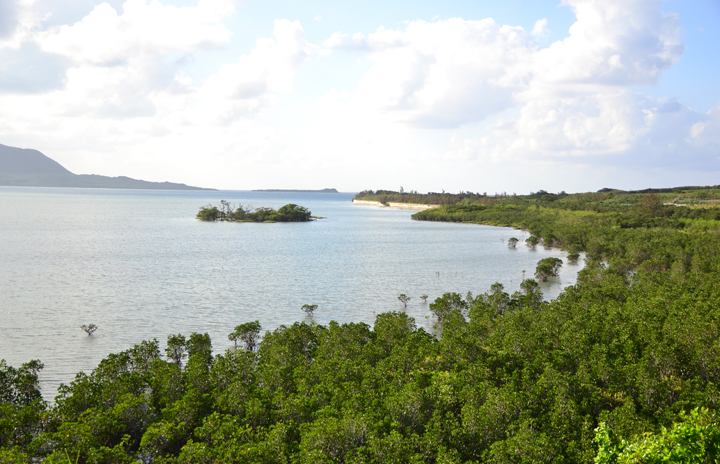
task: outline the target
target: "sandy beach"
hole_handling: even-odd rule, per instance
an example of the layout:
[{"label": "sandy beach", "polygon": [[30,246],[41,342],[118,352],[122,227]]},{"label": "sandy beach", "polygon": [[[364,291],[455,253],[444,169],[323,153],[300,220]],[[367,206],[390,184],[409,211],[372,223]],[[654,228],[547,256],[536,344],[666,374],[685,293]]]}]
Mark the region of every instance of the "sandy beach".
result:
[{"label": "sandy beach", "polygon": [[389,202],[387,206],[379,202],[375,201],[371,201],[355,200],[354,198],[353,203],[367,205],[383,207],[388,207],[402,209],[421,210],[425,210],[436,207],[441,205],[420,204],[404,203],[397,203]]}]

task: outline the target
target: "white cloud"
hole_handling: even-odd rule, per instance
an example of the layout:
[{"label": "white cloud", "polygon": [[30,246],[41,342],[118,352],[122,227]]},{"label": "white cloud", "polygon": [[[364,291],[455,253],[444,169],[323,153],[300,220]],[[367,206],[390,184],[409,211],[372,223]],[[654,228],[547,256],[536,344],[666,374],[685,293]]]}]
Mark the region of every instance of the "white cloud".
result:
[{"label": "white cloud", "polygon": [[662,2],[658,0],[632,0],[612,1],[590,0],[567,0],[577,16],[577,20],[571,27],[569,37],[540,50],[534,55],[533,78],[527,98],[550,94],[557,95],[572,92],[583,93],[601,91],[603,87],[619,87],[656,84],[663,72],[678,62],[685,48],[679,41],[680,26],[677,15],[661,13]]},{"label": "white cloud", "polygon": [[123,6],[123,14],[119,13],[107,3],[100,4],[80,21],[72,25],[64,25],[41,34],[37,39],[44,51],[63,55],[77,62],[87,62],[100,65],[123,63],[145,57],[156,57],[171,53],[192,53],[209,48],[221,47],[229,43],[230,32],[222,22],[223,17],[234,10],[229,1],[202,1],[195,7],[180,7],[166,6],[155,0],[148,3],[144,0],[127,0]]},{"label": "white cloud", "polygon": [[[212,48],[226,47],[230,34],[224,22],[234,2],[201,0],[194,7],[168,7],[158,1],[128,0],[121,13],[102,3],[75,24],[35,32],[21,43],[42,47],[37,62],[52,56],[64,64],[57,79],[32,85],[0,75],[0,135],[5,142],[42,149],[75,172],[94,172],[111,175],[132,175],[153,180],[171,179],[190,182],[172,174],[194,169],[167,162],[168,152],[186,156],[191,147],[200,152],[226,153],[240,139],[244,150],[251,146],[268,156],[280,146],[269,141],[273,130],[256,125],[250,119],[278,100],[279,95],[292,89],[293,76],[312,51],[299,22],[276,20],[272,38],[260,38],[249,53],[234,57],[235,64],[218,65],[213,75],[190,78],[183,70],[183,56],[193,56]],[[11,86],[27,86],[35,94],[21,95]],[[141,173],[160,165],[167,166],[167,173]]]},{"label": "white cloud", "polygon": [[296,71],[305,61],[311,51],[311,47],[306,40],[304,32],[299,22],[292,22],[285,20],[275,20],[274,39],[262,39],[258,41],[256,47],[250,54],[242,56],[236,64],[223,65],[217,73],[209,77],[198,92],[199,109],[193,118],[198,124],[217,123],[226,123],[240,117],[254,114],[275,101],[280,93],[292,90],[293,77]]},{"label": "white cloud", "polygon": [[374,65],[365,75],[355,95],[356,104],[391,116],[397,121],[406,122],[418,127],[451,127],[480,120],[514,105],[512,93],[521,87],[527,78],[527,64],[536,48],[529,35],[520,27],[501,26],[493,20],[466,21],[459,18],[431,23],[420,21],[410,23],[405,31],[381,29],[367,37],[334,35],[325,43],[328,48],[365,50]]},{"label": "white cloud", "polygon": [[[717,116],[700,114],[675,101],[653,100],[631,91],[630,86],[655,84],[682,56],[683,46],[679,41],[680,27],[677,15],[662,13],[660,0],[567,0],[577,17],[566,38],[542,49],[532,41],[547,34],[547,19],[538,20],[530,34],[518,27],[501,26],[491,19],[472,21],[457,19],[433,22],[410,22],[405,30],[381,30],[369,36],[333,35],[325,44],[329,49],[363,51],[372,64],[357,90],[336,111],[364,112],[367,120],[375,118],[422,127],[441,128],[476,127],[476,137],[453,137],[445,153],[446,160],[476,160],[500,165],[510,159],[573,163],[603,163],[667,165],[690,164],[707,156],[708,147],[720,141],[717,133],[708,129]],[[492,120],[498,113],[508,114],[502,120]]]},{"label": "white cloud", "polygon": [[547,27],[548,22],[546,18],[542,18],[544,19],[537,20],[531,32],[532,36],[538,39],[543,39],[548,37],[550,33],[549,29]]}]

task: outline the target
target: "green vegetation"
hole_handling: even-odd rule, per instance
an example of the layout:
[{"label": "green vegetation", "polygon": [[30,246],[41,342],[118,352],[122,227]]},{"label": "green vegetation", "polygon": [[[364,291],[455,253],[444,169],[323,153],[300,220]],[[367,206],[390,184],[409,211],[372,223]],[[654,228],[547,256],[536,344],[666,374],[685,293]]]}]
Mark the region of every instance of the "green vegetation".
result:
[{"label": "green vegetation", "polygon": [[228,335],[228,339],[234,342],[236,349],[238,340],[242,342],[244,350],[249,351],[253,351],[257,348],[261,330],[261,326],[259,321],[253,321],[236,326],[234,332]]},{"label": "green vegetation", "polygon": [[387,190],[380,190],[374,191],[370,190],[366,190],[356,194],[354,199],[365,201],[376,201],[386,205],[390,202],[405,203],[427,204],[432,205],[448,205],[457,203],[463,200],[478,200],[483,198],[487,198],[487,194],[481,194],[469,192],[462,192],[458,194],[442,193],[431,192],[427,194],[420,194],[416,192],[399,192]]},{"label": "green vegetation", "polygon": [[404,308],[407,308],[407,305],[411,298],[405,294],[400,294],[397,298],[403,305]]},{"label": "green vegetation", "polygon": [[[510,194],[503,192],[490,195],[486,193],[461,192],[456,194],[443,192],[430,192],[426,194],[421,194],[416,191],[405,192],[402,188],[400,191],[384,190],[366,190],[356,194],[355,199],[367,201],[375,201],[385,204],[390,202],[440,205],[469,204],[493,204],[499,201],[514,201],[523,199],[528,200],[539,199],[543,201],[554,201],[561,198],[570,197],[577,199],[579,195],[569,195],[564,192],[554,194],[541,190],[526,196],[520,196],[514,193]],[[720,206],[720,185],[707,187],[680,187],[664,189],[648,189],[636,191],[626,191],[614,189],[602,189],[596,193],[578,194],[584,197],[600,195],[612,198],[621,203],[633,203],[647,194],[656,195],[663,203],[687,206]]]},{"label": "green vegetation", "polygon": [[536,278],[543,282],[547,282],[549,278],[556,277],[558,276],[559,270],[563,263],[561,259],[552,257],[548,257],[540,260],[537,265],[535,273]]},{"label": "green vegetation", "polygon": [[314,313],[318,306],[317,304],[304,304],[301,308],[306,314],[309,317],[313,317]]},{"label": "green vegetation", "polygon": [[603,423],[596,430],[596,441],[599,445],[599,451],[596,460],[596,464],[628,464],[640,462],[650,464],[675,463],[694,464],[716,463],[720,461],[720,422],[717,417],[706,408],[695,408],[688,417],[681,413],[680,418],[686,421],[674,425],[670,431],[664,428],[658,436],[648,432],[632,442],[620,439]]},{"label": "green vegetation", "polygon": [[208,205],[200,208],[196,218],[205,221],[257,222],[307,222],[316,219],[307,208],[294,204],[289,204],[284,206],[277,210],[270,208],[263,207],[255,209],[246,207],[241,204],[235,207],[230,203],[222,199],[219,206]]},{"label": "green vegetation", "polygon": [[552,301],[545,302],[536,280],[526,279],[513,294],[497,283],[481,295],[446,293],[428,305],[438,334],[418,329],[412,319],[400,311],[378,315],[373,325],[297,323],[266,333],[259,343],[259,323],[240,324],[229,338],[244,343],[243,334],[253,334],[255,346],[213,355],[207,334],[169,336],[164,360],[157,341],[144,342],[124,352],[110,355],[90,374],[80,373],[70,385],[61,387],[53,407],[45,405],[37,390],[37,361],[16,370],[0,362],[0,462],[23,462],[45,458],[45,462],[262,463],[542,463],[717,462],[720,426],[716,413],[720,395],[720,209],[664,205],[663,192],[640,194],[602,192],[576,195],[537,194],[527,197],[490,199],[486,204],[454,204],[416,214],[415,219],[461,221],[513,226],[529,230],[541,244],[557,246],[587,257],[577,283]]},{"label": "green vegetation", "polygon": [[94,324],[92,324],[86,325],[84,324],[80,326],[81,329],[86,332],[88,336],[92,336],[94,333],[98,328],[98,326]]}]

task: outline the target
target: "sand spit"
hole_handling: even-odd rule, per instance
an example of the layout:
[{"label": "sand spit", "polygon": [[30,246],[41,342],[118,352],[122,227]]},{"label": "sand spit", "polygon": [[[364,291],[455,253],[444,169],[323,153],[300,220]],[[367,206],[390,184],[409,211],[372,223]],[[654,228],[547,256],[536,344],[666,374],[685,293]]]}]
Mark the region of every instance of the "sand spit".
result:
[{"label": "sand spit", "polygon": [[353,203],[367,205],[383,207],[388,207],[401,209],[420,210],[425,210],[436,207],[441,205],[420,204],[404,203],[396,203],[390,202],[387,204],[388,206],[376,201],[369,201],[357,200],[353,199]]}]

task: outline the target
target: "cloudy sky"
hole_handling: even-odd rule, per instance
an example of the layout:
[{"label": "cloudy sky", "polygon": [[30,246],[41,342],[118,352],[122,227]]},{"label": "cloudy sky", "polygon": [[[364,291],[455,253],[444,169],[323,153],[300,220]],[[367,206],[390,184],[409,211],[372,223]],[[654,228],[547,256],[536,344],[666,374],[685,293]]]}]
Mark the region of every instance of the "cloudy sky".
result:
[{"label": "cloudy sky", "polygon": [[720,0],[536,0],[495,2],[488,0],[365,0],[361,2],[271,0],[0,0],[0,144],[38,149],[76,173],[95,173],[230,189],[335,187],[343,191],[381,188],[426,191],[587,191],[607,187],[626,189],[720,183]]}]

